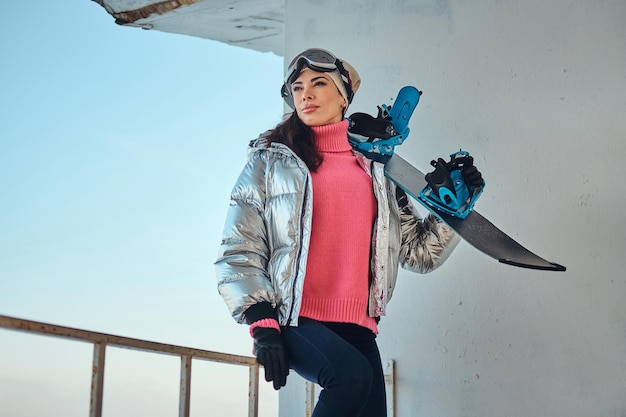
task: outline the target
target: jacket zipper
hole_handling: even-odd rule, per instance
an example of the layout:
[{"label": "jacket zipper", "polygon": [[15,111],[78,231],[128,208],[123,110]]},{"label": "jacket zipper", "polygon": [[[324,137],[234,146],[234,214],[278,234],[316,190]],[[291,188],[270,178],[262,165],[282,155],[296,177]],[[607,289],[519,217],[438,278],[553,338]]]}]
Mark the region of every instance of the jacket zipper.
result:
[{"label": "jacket zipper", "polygon": [[[303,194],[304,198],[303,199],[300,215],[299,244],[299,246],[294,274],[294,277],[291,290],[291,300],[292,300],[287,322],[287,327],[291,324],[295,307],[295,293],[296,283],[298,278],[299,272],[299,267],[301,260],[303,245],[304,214],[307,203],[307,194],[308,186],[310,179],[310,174],[307,167],[306,172],[306,180],[304,185],[305,191]],[[313,198],[310,195],[309,198]]]}]

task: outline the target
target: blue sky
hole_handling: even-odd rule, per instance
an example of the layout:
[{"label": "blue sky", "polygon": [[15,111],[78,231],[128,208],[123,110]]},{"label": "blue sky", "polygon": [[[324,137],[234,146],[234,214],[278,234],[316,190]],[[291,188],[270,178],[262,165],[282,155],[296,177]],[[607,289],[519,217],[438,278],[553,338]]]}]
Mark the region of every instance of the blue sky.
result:
[{"label": "blue sky", "polygon": [[[0,314],[172,344],[250,355],[251,345],[246,327],[235,324],[216,292],[213,266],[232,184],[245,161],[247,142],[282,119],[283,106],[279,93],[283,62],[281,57],[191,37],[117,26],[104,9],[90,0],[58,1],[0,2],[0,38],[2,61],[0,72]],[[34,393],[44,403],[47,416],[86,416],[85,396],[89,388],[91,349],[88,345],[0,330],[0,417],[42,415],[32,401]],[[109,353],[105,392],[105,415],[173,415],[168,407],[176,407],[178,359],[113,350]],[[212,381],[214,372],[202,363],[193,376],[211,391],[222,391],[226,381]],[[195,395],[191,407],[217,407],[206,395]],[[163,398],[149,409],[140,398]],[[238,373],[231,370],[217,373],[227,379]],[[173,374],[173,384],[160,374]],[[150,392],[144,381],[157,388]]]}]

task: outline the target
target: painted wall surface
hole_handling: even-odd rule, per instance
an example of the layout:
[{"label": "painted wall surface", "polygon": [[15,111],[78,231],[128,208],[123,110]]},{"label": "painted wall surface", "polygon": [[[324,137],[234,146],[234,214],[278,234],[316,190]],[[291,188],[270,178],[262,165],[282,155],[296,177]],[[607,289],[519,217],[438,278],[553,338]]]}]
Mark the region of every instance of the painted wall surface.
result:
[{"label": "painted wall surface", "polygon": [[[411,123],[412,134],[397,152],[425,171],[430,160],[462,148],[471,151],[488,184],[476,209],[533,251],[568,268],[566,273],[527,270],[501,265],[463,243],[442,268],[423,277],[402,271],[388,314],[380,324],[379,342],[383,357],[396,360],[396,417],[429,416],[511,416],[626,417],[626,188],[624,184],[626,153],[626,2],[619,0],[512,1],[508,0],[381,0],[375,1],[286,1],[285,59],[312,45],[327,48],[354,64],[364,80],[350,111],[376,112],[376,105],[390,102],[400,87],[410,83],[425,91]],[[304,401],[294,375],[281,395],[281,417],[293,416]]]}]

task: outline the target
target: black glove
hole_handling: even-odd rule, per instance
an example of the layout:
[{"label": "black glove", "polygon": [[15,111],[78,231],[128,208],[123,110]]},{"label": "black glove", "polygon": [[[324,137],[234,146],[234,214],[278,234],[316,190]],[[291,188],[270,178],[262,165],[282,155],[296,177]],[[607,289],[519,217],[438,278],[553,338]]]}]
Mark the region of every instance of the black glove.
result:
[{"label": "black glove", "polygon": [[483,185],[483,180],[482,175],[478,169],[473,165],[473,157],[467,156],[464,160],[460,166],[461,173],[467,185],[471,187],[479,187]]},{"label": "black glove", "polygon": [[[436,161],[431,161],[431,165],[435,168],[435,170],[425,175],[425,180],[437,196],[439,196],[439,189],[444,188],[449,190],[454,193],[455,189],[454,184],[450,175],[450,171],[452,168],[451,163],[446,163],[441,157]],[[453,199],[446,195],[446,199],[445,204],[451,204]]]},{"label": "black glove", "polygon": [[482,175],[478,169],[473,165],[473,157],[469,155],[462,155],[458,156],[453,156],[449,163],[440,158],[436,161],[431,161],[431,165],[436,168],[433,172],[426,175],[426,179],[434,190],[437,186],[445,186],[449,189],[454,189],[452,185],[452,180],[450,179],[449,172],[459,169],[467,186],[472,189],[483,186],[483,180]]},{"label": "black glove", "polygon": [[273,381],[273,386],[276,391],[286,385],[287,377],[289,373],[289,366],[286,351],[280,334],[278,330],[271,328],[256,327],[253,331],[254,345],[254,353],[258,362],[265,368],[265,380],[268,382]]}]

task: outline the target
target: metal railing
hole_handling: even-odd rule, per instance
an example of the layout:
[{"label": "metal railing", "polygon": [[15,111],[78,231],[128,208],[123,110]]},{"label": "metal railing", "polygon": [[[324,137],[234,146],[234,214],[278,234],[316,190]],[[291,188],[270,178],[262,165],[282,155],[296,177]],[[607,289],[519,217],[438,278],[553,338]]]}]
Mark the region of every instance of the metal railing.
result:
[{"label": "metal railing", "polygon": [[90,406],[89,417],[102,417],[104,374],[106,350],[108,346],[124,348],[141,351],[178,356],[181,357],[178,417],[190,417],[190,404],[192,359],[197,359],[220,363],[247,366],[249,370],[248,417],[258,417],[259,366],[255,358],[203,350],[142,340],[83,330],[0,315],[0,327],[14,330],[59,337],[92,343],[94,347],[93,356],[93,367],[91,379]]},{"label": "metal railing", "polygon": [[[106,350],[108,346],[148,352],[178,356],[181,357],[178,417],[190,417],[190,404],[192,359],[197,359],[220,363],[247,366],[249,371],[248,408],[248,417],[258,417],[259,369],[259,365],[253,357],[228,354],[148,341],[50,324],[0,315],[0,328],[4,328],[44,335],[58,337],[92,343],[94,347],[92,363],[92,368],[89,417],[102,417],[104,377]],[[393,417],[395,412],[394,361],[389,359],[383,363],[387,396],[388,417]],[[305,387],[305,402],[304,406],[305,416],[309,417],[314,409],[316,397],[315,393],[316,385],[306,380]]]}]

